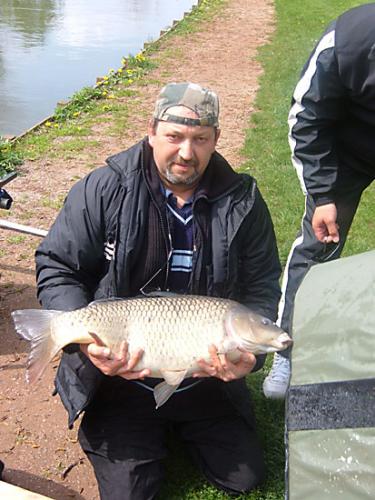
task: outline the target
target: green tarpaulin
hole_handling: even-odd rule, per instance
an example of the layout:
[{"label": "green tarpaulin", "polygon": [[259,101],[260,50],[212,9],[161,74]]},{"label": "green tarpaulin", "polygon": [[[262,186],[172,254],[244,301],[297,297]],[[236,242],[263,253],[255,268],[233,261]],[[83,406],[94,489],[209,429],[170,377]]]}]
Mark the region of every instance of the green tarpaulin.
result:
[{"label": "green tarpaulin", "polygon": [[287,465],[287,499],[292,500],[362,500],[375,499],[375,250],[361,254],[314,266],[309,270],[296,295],[293,320],[292,377],[287,401],[286,432],[288,456]]}]

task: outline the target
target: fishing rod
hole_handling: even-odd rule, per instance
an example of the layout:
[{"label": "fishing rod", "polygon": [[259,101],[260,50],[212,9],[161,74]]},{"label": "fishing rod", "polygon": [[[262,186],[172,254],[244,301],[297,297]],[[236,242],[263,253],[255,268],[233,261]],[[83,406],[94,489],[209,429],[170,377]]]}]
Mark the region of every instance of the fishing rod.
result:
[{"label": "fishing rod", "polygon": [[[40,237],[44,237],[47,235],[48,231],[30,226],[20,224],[12,222],[2,219],[0,219],[0,228],[14,231]],[[13,200],[10,194],[2,187],[17,177],[17,172],[13,172],[0,179],[0,209],[10,210]]]}]

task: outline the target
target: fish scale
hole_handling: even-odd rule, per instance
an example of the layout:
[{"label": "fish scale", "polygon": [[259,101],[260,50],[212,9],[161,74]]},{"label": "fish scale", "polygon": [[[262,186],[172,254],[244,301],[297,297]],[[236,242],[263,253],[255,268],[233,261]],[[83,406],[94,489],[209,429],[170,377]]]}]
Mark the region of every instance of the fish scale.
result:
[{"label": "fish scale", "polygon": [[[159,365],[168,362],[169,370],[180,370],[186,368],[187,364],[191,365],[191,361],[200,358],[207,358],[208,350],[208,342],[215,344],[221,342],[225,333],[224,329],[223,318],[228,308],[232,305],[230,301],[210,298],[192,300],[189,296],[174,298],[150,298],[94,303],[84,310],[75,311],[76,315],[75,322],[79,325],[84,322],[88,331],[92,331],[98,335],[105,344],[109,346],[114,353],[118,352],[120,343],[124,340],[128,342],[130,354],[134,353],[137,349],[142,348],[145,353],[136,369],[150,368],[153,376],[160,375]],[[56,318],[56,330],[64,329],[65,315]],[[120,338],[118,334],[119,329],[123,332]],[[66,313],[70,315],[75,313]]]}]

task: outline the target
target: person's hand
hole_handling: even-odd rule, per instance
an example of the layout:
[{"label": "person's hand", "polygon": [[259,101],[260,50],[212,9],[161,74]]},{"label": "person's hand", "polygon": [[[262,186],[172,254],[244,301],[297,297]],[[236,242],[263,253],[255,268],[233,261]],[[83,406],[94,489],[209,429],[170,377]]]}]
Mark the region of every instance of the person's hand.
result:
[{"label": "person's hand", "polygon": [[256,358],[253,353],[246,352],[242,352],[238,361],[234,362],[230,361],[226,355],[218,353],[216,346],[212,345],[208,347],[211,359],[209,363],[202,359],[197,361],[201,370],[192,375],[194,378],[199,377],[216,377],[226,382],[241,378],[245,376],[252,371],[256,363]]},{"label": "person's hand", "polygon": [[330,242],[339,243],[339,227],[337,223],[337,212],[336,205],[332,203],[327,204],[316,207],[312,220],[312,227],[314,231],[316,238],[320,241],[324,243],[332,243]]},{"label": "person's hand", "polygon": [[143,354],[143,350],[139,350],[128,359],[128,345],[125,341],[120,345],[119,353],[114,354],[97,336],[94,336],[94,342],[89,344],[81,344],[80,347],[81,351],[87,356],[94,365],[106,375],[111,376],[119,376],[128,380],[143,379],[151,374],[149,369],[145,369],[137,371],[133,371],[135,367],[140,360]]}]

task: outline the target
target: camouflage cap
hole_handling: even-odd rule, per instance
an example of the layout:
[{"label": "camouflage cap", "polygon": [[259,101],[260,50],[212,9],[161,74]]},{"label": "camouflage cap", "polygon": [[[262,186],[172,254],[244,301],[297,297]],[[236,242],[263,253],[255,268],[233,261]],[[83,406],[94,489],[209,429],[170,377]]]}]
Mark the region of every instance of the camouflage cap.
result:
[{"label": "camouflage cap", "polygon": [[[200,85],[188,82],[183,83],[170,83],[163,87],[156,102],[154,113],[154,118],[162,121],[166,121],[181,124],[196,126],[208,126],[219,127],[219,103],[218,96],[211,90],[201,87]],[[182,117],[167,113],[168,109],[175,106],[184,106],[195,112],[199,118],[195,119]]]}]

